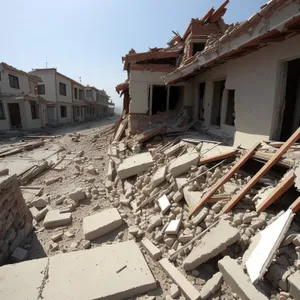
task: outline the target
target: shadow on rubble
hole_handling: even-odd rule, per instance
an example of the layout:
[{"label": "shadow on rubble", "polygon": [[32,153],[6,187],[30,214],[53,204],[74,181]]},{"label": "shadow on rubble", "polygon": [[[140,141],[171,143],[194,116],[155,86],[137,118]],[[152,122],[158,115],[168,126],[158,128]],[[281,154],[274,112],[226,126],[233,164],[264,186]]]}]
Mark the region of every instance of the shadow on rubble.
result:
[{"label": "shadow on rubble", "polygon": [[[119,239],[120,237],[120,241],[125,241],[127,240],[127,236],[125,236],[128,231],[128,226],[124,221],[123,224],[121,226],[107,234],[92,241],[96,244],[111,243]],[[123,232],[125,231],[126,232],[122,235],[119,234]]]},{"label": "shadow on rubble", "polygon": [[30,238],[31,236],[31,248],[29,251],[28,260],[43,258],[47,257],[47,255],[42,245],[38,239],[36,233],[34,232],[32,232]]}]

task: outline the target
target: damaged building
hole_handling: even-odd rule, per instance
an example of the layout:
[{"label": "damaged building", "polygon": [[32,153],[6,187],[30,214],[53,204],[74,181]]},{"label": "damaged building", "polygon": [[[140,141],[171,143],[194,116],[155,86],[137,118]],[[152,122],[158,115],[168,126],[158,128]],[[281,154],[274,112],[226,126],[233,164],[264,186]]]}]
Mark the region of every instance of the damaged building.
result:
[{"label": "damaged building", "polygon": [[274,140],[285,141],[299,125],[299,67],[300,39],[298,35],[300,26],[299,1],[270,1],[258,12],[243,22],[229,25],[224,23],[222,17],[226,12],[226,6],[230,0],[226,0],[217,10],[211,9],[202,19],[193,19],[182,36],[177,33],[169,42],[167,48],[153,48],[143,53],[136,53],[133,49],[123,58],[124,68],[128,74],[128,80],[116,87],[117,92],[122,93],[124,110],[129,116],[129,128],[133,133],[142,121],[155,123],[155,115],[168,111],[178,114],[189,122],[196,121],[194,126],[237,145],[248,147],[256,141],[265,140]]}]

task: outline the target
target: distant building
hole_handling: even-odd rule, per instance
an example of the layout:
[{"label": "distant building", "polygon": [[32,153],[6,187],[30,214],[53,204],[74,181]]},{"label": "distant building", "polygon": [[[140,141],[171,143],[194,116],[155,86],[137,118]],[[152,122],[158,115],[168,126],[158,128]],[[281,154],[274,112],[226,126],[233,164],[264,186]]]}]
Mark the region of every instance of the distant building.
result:
[{"label": "distant building", "polygon": [[106,93],[105,90],[100,90],[93,86],[86,86],[85,91],[87,106],[87,118],[91,119],[96,118],[100,118],[104,116],[109,115],[109,97]]},{"label": "distant building", "polygon": [[47,69],[36,69],[30,73],[38,76],[42,79],[42,83],[39,84],[38,89],[39,95],[43,96],[47,101],[47,124],[49,125],[71,123],[75,121],[83,121],[85,118],[85,107],[86,105],[84,99],[84,86],[70,78],[60,73],[54,68]]},{"label": "distant building", "polygon": [[46,101],[42,97],[38,95],[38,84],[42,82],[41,78],[17,69],[5,63],[0,63],[0,131],[5,131],[13,129],[37,129],[46,126]]}]

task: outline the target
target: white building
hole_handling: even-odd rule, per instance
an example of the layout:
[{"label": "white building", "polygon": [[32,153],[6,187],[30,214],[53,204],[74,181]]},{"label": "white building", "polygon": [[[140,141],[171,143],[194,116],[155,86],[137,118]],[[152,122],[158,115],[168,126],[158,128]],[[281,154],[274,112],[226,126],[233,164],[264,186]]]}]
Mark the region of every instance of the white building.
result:
[{"label": "white building", "polygon": [[12,129],[37,129],[45,126],[46,122],[46,108],[45,104],[46,102],[42,97],[38,96],[38,84],[42,81],[41,78],[17,69],[5,63],[0,63],[0,131],[6,131]]},{"label": "white building", "polygon": [[43,81],[38,88],[40,95],[47,100],[47,124],[50,125],[70,123],[74,121],[83,121],[85,117],[84,87],[84,86],[70,78],[60,73],[54,68],[50,68],[48,69],[36,69],[29,73],[39,76]]},{"label": "white building", "polygon": [[100,118],[109,114],[109,97],[106,93],[105,90],[100,90],[93,86],[86,86],[85,90],[86,96],[87,108],[87,112],[86,116],[91,119],[96,118]]}]

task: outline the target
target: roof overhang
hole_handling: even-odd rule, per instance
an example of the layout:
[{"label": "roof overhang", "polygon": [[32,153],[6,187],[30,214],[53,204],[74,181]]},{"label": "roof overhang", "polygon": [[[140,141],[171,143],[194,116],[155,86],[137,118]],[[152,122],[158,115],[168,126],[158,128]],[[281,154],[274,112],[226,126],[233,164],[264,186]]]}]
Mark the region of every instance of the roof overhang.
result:
[{"label": "roof overhang", "polygon": [[[226,34],[226,33],[218,40],[216,45],[213,45],[206,49],[195,59],[191,62],[178,68],[174,71],[162,77],[166,84],[173,83],[188,79],[187,77],[196,75],[208,68],[224,63],[229,60],[244,56],[266,46],[271,43],[281,42],[287,38],[294,36],[300,33],[300,13],[295,14],[300,8],[300,4],[294,0],[285,1],[285,7],[282,0],[273,0],[262,9],[264,12],[263,16],[256,14],[251,17],[240,26]],[[274,6],[281,4],[277,11]],[[271,15],[270,5],[273,9]],[[266,26],[266,24],[271,24],[271,26]],[[269,12],[266,18],[266,12]],[[265,22],[268,17],[268,23]],[[240,27],[244,28],[242,32]],[[274,11],[278,12],[274,15]],[[249,25],[252,21],[252,26]]]}]

